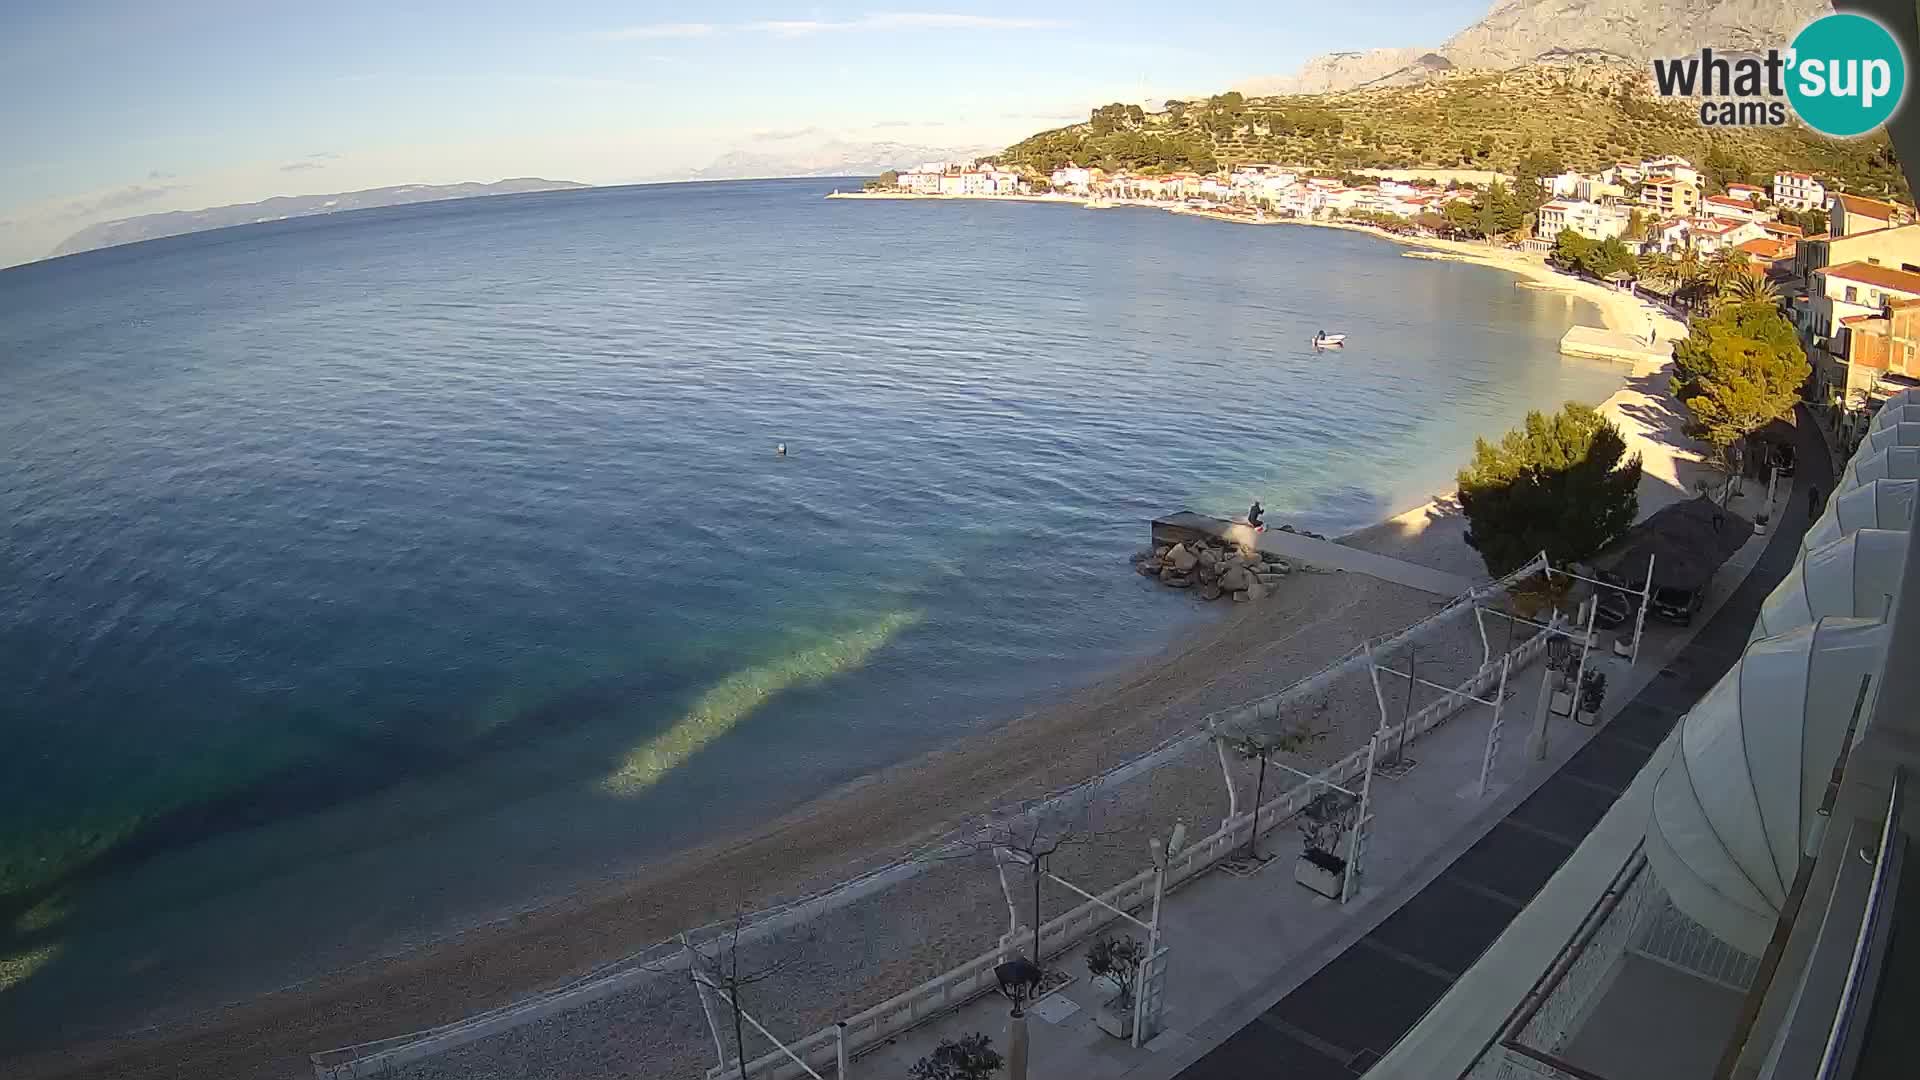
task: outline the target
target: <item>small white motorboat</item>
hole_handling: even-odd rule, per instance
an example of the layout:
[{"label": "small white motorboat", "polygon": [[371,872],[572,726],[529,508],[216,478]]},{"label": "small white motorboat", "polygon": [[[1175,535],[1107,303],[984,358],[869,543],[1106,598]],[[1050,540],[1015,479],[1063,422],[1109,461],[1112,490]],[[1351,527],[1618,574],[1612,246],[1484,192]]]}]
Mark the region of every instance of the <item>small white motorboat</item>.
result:
[{"label": "small white motorboat", "polygon": [[1313,339],[1312,343],[1315,348],[1338,348],[1343,346],[1346,334],[1331,334],[1317,333]]}]

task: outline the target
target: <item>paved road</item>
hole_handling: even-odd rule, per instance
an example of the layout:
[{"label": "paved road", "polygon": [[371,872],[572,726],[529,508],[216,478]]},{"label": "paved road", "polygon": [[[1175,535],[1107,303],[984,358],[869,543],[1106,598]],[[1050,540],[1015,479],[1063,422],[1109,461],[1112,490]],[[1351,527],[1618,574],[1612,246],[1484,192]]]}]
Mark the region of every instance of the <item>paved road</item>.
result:
[{"label": "paved road", "polygon": [[[1348,950],[1178,1075],[1184,1080],[1240,1080],[1281,1075],[1291,1080],[1349,1080],[1364,1073],[1424,1016],[1542,888],[1631,782],[1682,715],[1740,658],[1763,599],[1791,569],[1800,539],[1810,522],[1804,497],[1789,497],[1782,508],[1780,527],[1745,580],[1669,666],[1532,795],[1419,893]],[[1832,490],[1828,455],[1803,410],[1799,425],[1801,482]]]}]

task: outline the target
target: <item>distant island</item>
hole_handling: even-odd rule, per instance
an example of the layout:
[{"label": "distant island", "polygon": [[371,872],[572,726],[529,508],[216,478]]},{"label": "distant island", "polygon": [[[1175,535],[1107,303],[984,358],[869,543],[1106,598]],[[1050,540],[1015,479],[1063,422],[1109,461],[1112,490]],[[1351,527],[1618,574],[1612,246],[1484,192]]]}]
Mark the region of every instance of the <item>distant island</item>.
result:
[{"label": "distant island", "polygon": [[191,211],[176,211],[148,214],[91,225],[70,236],[49,254],[53,257],[141,241],[238,225],[345,211],[484,196],[587,188],[588,184],[532,178],[514,178],[492,183],[471,182],[445,185],[403,185],[332,194],[275,197],[259,201]]}]

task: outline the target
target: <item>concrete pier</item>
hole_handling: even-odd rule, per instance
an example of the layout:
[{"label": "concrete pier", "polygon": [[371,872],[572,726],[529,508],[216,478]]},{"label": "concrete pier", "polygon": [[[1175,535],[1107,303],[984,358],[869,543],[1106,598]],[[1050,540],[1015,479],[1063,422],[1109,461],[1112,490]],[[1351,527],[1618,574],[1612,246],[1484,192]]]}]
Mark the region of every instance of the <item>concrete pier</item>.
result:
[{"label": "concrete pier", "polygon": [[1632,364],[1634,376],[1642,375],[1658,369],[1671,356],[1671,345],[1658,341],[1650,346],[1645,339],[1617,331],[1577,325],[1570,329],[1560,342],[1560,352],[1570,356],[1618,361]]},{"label": "concrete pier", "polygon": [[1475,584],[1467,578],[1325,540],[1272,528],[1257,534],[1244,524],[1184,510],[1152,521],[1152,542],[1156,545],[1180,543],[1204,537],[1217,538],[1320,569],[1356,572],[1448,598],[1463,594]]}]

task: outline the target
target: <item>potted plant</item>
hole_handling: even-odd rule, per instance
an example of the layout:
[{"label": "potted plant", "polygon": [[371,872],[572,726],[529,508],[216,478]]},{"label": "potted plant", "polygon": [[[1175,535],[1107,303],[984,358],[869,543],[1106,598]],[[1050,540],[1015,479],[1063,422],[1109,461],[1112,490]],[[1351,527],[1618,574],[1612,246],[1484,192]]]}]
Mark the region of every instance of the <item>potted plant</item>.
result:
[{"label": "potted plant", "polygon": [[1592,670],[1585,673],[1580,690],[1580,711],[1589,718],[1589,724],[1596,717],[1603,704],[1607,678],[1605,673],[1597,670]]},{"label": "potted plant", "polygon": [[1100,1029],[1117,1038],[1130,1038],[1133,1033],[1135,994],[1141,963],[1146,957],[1146,946],[1130,936],[1102,938],[1089,947],[1086,956],[1087,967],[1092,977],[1112,984],[1118,992],[1100,1006],[1095,1019]]},{"label": "potted plant", "polygon": [[1299,827],[1303,838],[1303,850],[1295,865],[1295,881],[1322,895],[1335,900],[1341,899],[1347,863],[1336,851],[1346,830],[1348,815],[1358,800],[1343,791],[1329,790],[1314,798],[1302,809]]},{"label": "potted plant", "polygon": [[931,1055],[919,1059],[909,1070],[910,1080],[991,1080],[992,1076],[1003,1068],[1004,1063],[1001,1055],[991,1047],[991,1037],[978,1032],[953,1040],[942,1040]]},{"label": "potted plant", "polygon": [[1624,626],[1615,636],[1613,643],[1613,652],[1616,657],[1627,659],[1632,657],[1633,649],[1632,630]]},{"label": "potted plant", "polygon": [[1770,520],[1770,513],[1763,511],[1755,515],[1754,522],[1754,530],[1757,535],[1764,535],[1767,533]]},{"label": "potted plant", "polygon": [[1574,696],[1570,671],[1573,660],[1571,648],[1558,649],[1550,647],[1545,676],[1550,682],[1551,687],[1549,708],[1554,715],[1571,716],[1574,706]]}]

